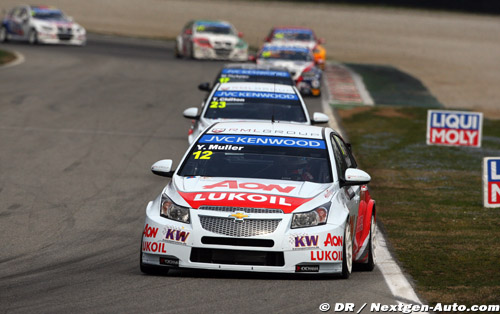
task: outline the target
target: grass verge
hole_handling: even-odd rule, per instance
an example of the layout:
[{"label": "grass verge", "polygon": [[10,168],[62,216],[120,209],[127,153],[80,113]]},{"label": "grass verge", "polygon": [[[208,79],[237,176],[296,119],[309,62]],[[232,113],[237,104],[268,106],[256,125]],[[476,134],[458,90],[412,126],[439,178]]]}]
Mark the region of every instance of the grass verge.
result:
[{"label": "grass verge", "polygon": [[378,219],[383,224],[398,260],[402,262],[404,269],[415,279],[418,292],[432,305],[437,303],[482,304],[500,304],[500,209],[485,209],[482,204],[482,157],[500,156],[500,120],[485,120],[483,127],[483,140],[481,148],[463,148],[427,146],[425,140],[427,109],[419,108],[383,107],[339,109],[343,124],[362,167],[372,176],[371,191],[377,201]]},{"label": "grass verge", "polygon": [[0,65],[2,65],[6,63],[10,62],[16,59],[15,55],[10,52],[2,50],[0,50]]}]

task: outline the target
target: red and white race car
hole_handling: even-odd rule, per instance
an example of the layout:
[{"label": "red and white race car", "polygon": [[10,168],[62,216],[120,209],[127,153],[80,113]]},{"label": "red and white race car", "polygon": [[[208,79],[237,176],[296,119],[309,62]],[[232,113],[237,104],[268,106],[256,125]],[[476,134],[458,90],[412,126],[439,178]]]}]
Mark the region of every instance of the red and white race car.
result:
[{"label": "red and white race car", "polygon": [[176,37],[175,55],[178,57],[190,57],[194,59],[213,59],[243,61],[247,61],[248,57],[248,44],[242,39],[243,34],[235,29],[233,25],[225,21],[207,20],[195,20],[187,23],[180,34]]},{"label": "red and white race car", "polygon": [[334,273],[348,279],[354,262],[370,270],[375,266],[375,234],[376,218],[375,205],[366,186],[371,179],[367,173],[358,169],[349,145],[332,129],[313,126],[266,122],[216,123],[205,130],[191,145],[177,169],[172,169],[172,160],[160,160],[151,167],[154,174],[173,178],[159,196],[146,206],[146,219],[141,243],[140,266],[142,271],[147,273],[174,268],[192,268],[222,270],[286,273]]}]

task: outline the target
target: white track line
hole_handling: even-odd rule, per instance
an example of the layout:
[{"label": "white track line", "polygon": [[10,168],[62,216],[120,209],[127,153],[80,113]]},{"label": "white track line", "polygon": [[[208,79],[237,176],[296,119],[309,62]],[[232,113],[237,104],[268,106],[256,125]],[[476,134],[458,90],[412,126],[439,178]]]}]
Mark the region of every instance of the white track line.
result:
[{"label": "white track line", "polygon": [[[391,292],[394,296],[397,303],[410,304],[423,304],[417,295],[413,288],[390,252],[387,246],[387,242],[381,230],[377,227],[377,239],[378,243],[377,250],[377,258],[376,265],[380,270]],[[337,114],[335,114],[330,105],[331,97],[328,89],[328,85],[323,76],[322,108],[324,113],[328,115],[330,119],[329,123],[330,127],[340,133],[342,137],[347,138],[345,131],[341,128],[340,119]],[[361,79],[361,84],[363,84]]]},{"label": "white track line", "polygon": [[25,60],[24,56],[20,53],[16,51],[7,51],[14,54],[16,58],[15,60],[10,62],[3,65],[0,65],[0,69],[3,69],[11,67],[22,64]]}]

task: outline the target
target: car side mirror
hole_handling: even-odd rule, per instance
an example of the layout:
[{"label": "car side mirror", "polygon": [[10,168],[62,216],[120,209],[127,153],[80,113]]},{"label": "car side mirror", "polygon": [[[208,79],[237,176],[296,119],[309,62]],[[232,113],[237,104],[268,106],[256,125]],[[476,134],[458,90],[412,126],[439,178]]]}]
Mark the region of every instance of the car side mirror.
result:
[{"label": "car side mirror", "polygon": [[371,178],[369,174],[362,170],[353,168],[349,168],[345,171],[345,175],[344,177],[345,179],[342,185],[345,186],[352,186],[363,185],[368,184],[371,180]]},{"label": "car side mirror", "polygon": [[202,83],[198,85],[198,89],[204,91],[209,91],[211,90],[210,85],[210,83],[209,82],[206,82]]},{"label": "car side mirror", "polygon": [[312,124],[322,124],[327,123],[329,122],[329,118],[326,114],[317,112],[316,111],[313,115],[313,119],[311,121]]},{"label": "car side mirror", "polygon": [[67,16],[67,20],[71,22],[75,21],[73,20],[75,19],[71,16]]},{"label": "car side mirror", "polygon": [[238,32],[238,36],[239,38],[243,38],[244,35],[243,32]]},{"label": "car side mirror", "polygon": [[175,172],[175,169],[172,169],[172,167],[173,161],[168,159],[164,160],[162,160],[158,161],[152,165],[151,170],[155,175],[157,175],[165,177],[172,177],[174,172]]},{"label": "car side mirror", "polygon": [[320,45],[325,43],[325,39],[323,38],[321,38],[317,40],[317,43],[320,44]]},{"label": "car side mirror", "polygon": [[252,54],[249,54],[248,57],[248,61],[252,62],[256,62],[256,56]]},{"label": "car side mirror", "polygon": [[191,107],[185,110],[184,109],[183,115],[185,118],[192,119],[196,120],[199,119],[198,108],[196,107]]}]

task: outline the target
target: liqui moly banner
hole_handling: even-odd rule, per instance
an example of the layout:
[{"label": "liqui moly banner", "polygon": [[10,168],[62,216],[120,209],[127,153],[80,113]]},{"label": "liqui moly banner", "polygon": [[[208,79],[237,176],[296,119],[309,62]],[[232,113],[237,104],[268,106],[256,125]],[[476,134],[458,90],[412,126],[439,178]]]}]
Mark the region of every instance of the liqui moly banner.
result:
[{"label": "liqui moly banner", "polygon": [[488,157],[483,159],[483,183],[484,203],[484,207],[493,208],[500,208],[500,157]]},{"label": "liqui moly banner", "polygon": [[483,117],[482,113],[439,110],[428,110],[427,133],[427,145],[461,146],[481,147],[482,127],[482,123]]}]

